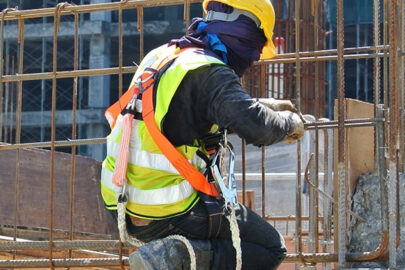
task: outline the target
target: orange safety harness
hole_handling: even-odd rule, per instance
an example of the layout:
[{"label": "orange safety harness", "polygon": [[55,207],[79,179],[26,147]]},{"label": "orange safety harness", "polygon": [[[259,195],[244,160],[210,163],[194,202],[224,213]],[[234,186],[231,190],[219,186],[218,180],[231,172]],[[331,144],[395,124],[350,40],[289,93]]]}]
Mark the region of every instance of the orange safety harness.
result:
[{"label": "orange safety harness", "polygon": [[[135,98],[142,96],[142,118],[152,138],[162,152],[182,176],[197,190],[214,197],[218,197],[219,195],[215,185],[207,181],[206,177],[193,166],[173,145],[161,132],[155,122],[155,112],[153,103],[153,99],[155,80],[157,76],[161,71],[166,69],[183,51],[191,48],[186,48],[174,52],[160,61],[156,61],[151,67],[145,69],[132,87],[123,94],[120,99],[106,110],[105,115],[112,129],[114,127],[118,116],[123,110],[120,104],[129,104]],[[124,116],[123,121],[123,127],[121,141],[115,170],[113,176],[113,182],[118,186],[123,186],[126,181],[126,170],[128,162],[128,153],[132,121],[135,116],[131,113],[127,112]]]}]

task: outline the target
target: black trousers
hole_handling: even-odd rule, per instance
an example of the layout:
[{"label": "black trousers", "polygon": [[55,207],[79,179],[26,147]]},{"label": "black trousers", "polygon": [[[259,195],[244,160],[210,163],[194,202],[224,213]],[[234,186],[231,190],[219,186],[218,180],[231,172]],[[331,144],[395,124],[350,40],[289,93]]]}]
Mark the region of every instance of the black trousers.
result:
[{"label": "black trousers", "polygon": [[[213,254],[210,268],[214,270],[235,269],[236,263],[236,253],[232,244],[230,226],[228,220],[222,215],[218,215],[216,221],[214,215],[210,216],[205,202],[201,199],[189,212],[181,216],[162,220],[153,221],[146,226],[137,226],[133,225],[128,216],[127,221],[128,233],[140,240],[147,242],[174,234],[179,234],[191,239],[205,239],[210,240]],[[279,232],[270,224],[250,209],[240,203],[236,210],[237,221],[240,232],[242,255],[242,269],[248,270],[259,269],[276,269],[285,257],[286,251],[283,238]]]}]

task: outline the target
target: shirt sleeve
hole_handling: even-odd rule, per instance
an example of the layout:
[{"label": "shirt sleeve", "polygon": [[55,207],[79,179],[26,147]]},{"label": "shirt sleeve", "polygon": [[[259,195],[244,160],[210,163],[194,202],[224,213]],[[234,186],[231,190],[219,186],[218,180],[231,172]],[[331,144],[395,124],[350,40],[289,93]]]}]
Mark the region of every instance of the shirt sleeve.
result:
[{"label": "shirt sleeve", "polygon": [[216,123],[221,127],[226,128],[235,133],[240,137],[245,139],[248,144],[253,144],[258,146],[265,145],[269,145],[282,141],[290,131],[291,125],[289,119],[284,117],[258,102],[256,99],[251,97],[242,87],[238,76],[229,67],[218,67],[209,71],[204,87],[208,93],[208,103],[207,116],[209,120]]},{"label": "shirt sleeve", "polygon": [[229,67],[217,65],[202,67],[188,73],[180,85],[174,96],[163,124],[163,132],[174,145],[189,144],[207,134],[213,124],[217,124],[222,128],[226,128],[240,137],[245,139],[248,144],[253,144],[258,146],[274,144],[284,139],[289,132],[291,127],[290,120],[282,117],[281,115],[256,101],[256,99],[251,97],[242,87],[238,76]]}]

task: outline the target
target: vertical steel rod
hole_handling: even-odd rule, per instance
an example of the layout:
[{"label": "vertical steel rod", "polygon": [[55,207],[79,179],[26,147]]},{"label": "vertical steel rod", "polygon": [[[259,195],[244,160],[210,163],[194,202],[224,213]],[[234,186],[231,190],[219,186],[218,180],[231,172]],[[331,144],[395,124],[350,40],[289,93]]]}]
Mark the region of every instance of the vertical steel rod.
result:
[{"label": "vertical steel rod", "polygon": [[[70,184],[69,194],[70,202],[70,214],[69,239],[72,240],[74,239],[73,231],[74,221],[74,190],[75,168],[75,164],[76,150],[77,148],[74,144],[71,148],[71,161]],[[78,93],[77,95],[78,89],[78,77],[73,78],[72,102],[73,100],[72,109],[72,138],[74,141],[77,137],[77,101]],[[76,11],[74,14],[74,62],[73,67],[74,65],[74,70],[78,70],[79,64],[79,19],[79,15]],[[69,258],[73,257],[72,256],[72,252],[73,251],[69,250]]]},{"label": "vertical steel rod", "polygon": [[[301,207],[302,199],[301,171],[301,142],[297,140],[297,173],[296,196],[296,235],[297,239],[295,247],[297,253],[301,255],[303,251],[302,242],[302,205]],[[299,56],[300,48],[300,6],[301,0],[295,0],[295,41],[296,63],[296,86],[295,84],[296,92],[296,106],[298,111],[302,110],[301,109],[301,71],[300,54]],[[296,264],[296,268],[300,268],[298,264]]]},{"label": "vertical steel rod", "polygon": [[[3,110],[3,99],[4,91],[3,82],[2,78],[4,70],[4,12],[5,11],[1,12],[1,25],[0,32],[1,30],[0,37],[0,142],[4,141],[3,140],[3,115],[4,117]],[[5,125],[5,129],[7,128]]]},{"label": "vertical steel rod", "polygon": [[241,144],[242,150],[241,148],[242,156],[242,203],[245,204],[246,204],[246,154],[245,156],[246,148],[246,144],[245,139],[243,139],[241,140]]},{"label": "vertical steel rod", "polygon": [[[266,215],[266,184],[265,177],[266,167],[265,169],[266,151],[265,146],[262,146],[262,161],[261,165],[262,179],[262,217],[264,218]],[[265,65],[260,65],[260,97],[265,97]]]},{"label": "vertical steel rod", "polygon": [[389,3],[389,26],[388,24],[389,32],[390,55],[389,62],[389,94],[390,116],[389,165],[389,183],[388,187],[389,225],[389,249],[390,253],[389,260],[389,268],[396,268],[396,262],[397,258],[396,245],[397,219],[396,187],[397,175],[396,173],[397,169],[397,145],[399,145],[398,126],[398,117],[399,113],[398,104],[397,77],[397,31],[397,18],[396,14],[397,8],[397,0],[391,0]]},{"label": "vertical steel rod", "polygon": [[263,145],[261,148],[261,152],[262,156],[261,163],[262,183],[262,195],[261,193],[262,199],[261,197],[262,205],[262,217],[264,218],[266,215],[266,193],[265,168],[265,148]]},{"label": "vertical steel rod", "polygon": [[144,56],[144,16],[143,7],[138,7],[137,10],[137,20],[138,30],[140,34],[139,37],[139,55],[140,57],[139,62],[141,62]]},{"label": "vertical steel rod", "polygon": [[186,24],[185,26],[186,28],[186,32],[188,35],[188,29],[190,25],[190,4],[191,6],[190,0],[184,0],[184,20]]},{"label": "vertical steel rod", "polygon": [[[333,150],[331,150],[333,143],[332,132],[330,135],[328,130],[324,130],[324,190],[327,194],[331,195],[330,189],[331,185],[331,179],[330,174],[333,172],[329,168],[332,162],[331,158]],[[331,221],[332,213],[331,209],[333,204],[328,200],[324,200],[323,208],[323,216],[324,220],[323,225],[324,241],[325,243],[323,251],[327,253],[331,253]],[[324,264],[323,268],[327,270],[331,269],[331,264]]]},{"label": "vertical steel rod", "polygon": [[337,47],[338,57],[337,66],[338,70],[337,73],[338,75],[337,80],[338,88],[338,173],[339,188],[338,209],[338,253],[339,251],[338,260],[338,268],[343,269],[346,263],[345,255],[346,253],[346,187],[345,154],[345,136],[344,121],[345,117],[344,98],[345,83],[344,68],[344,21],[343,0],[337,0]]},{"label": "vertical steel rod", "polygon": [[[314,218],[315,248],[315,252],[319,252],[319,197],[318,192],[314,192],[315,205]],[[320,102],[319,71],[319,62],[315,62],[315,114],[316,120],[320,118]],[[314,183],[316,187],[319,187],[319,130],[316,126],[315,133],[315,172],[314,176],[315,180]],[[319,50],[319,31],[318,27],[319,23],[318,4],[318,0],[313,0],[315,6],[314,9],[314,46],[313,50]]]},{"label": "vertical steel rod", "polygon": [[[15,192],[15,205],[14,228],[14,235],[13,240],[16,241],[17,233],[17,226],[19,214],[19,202],[20,168],[20,161],[21,155],[19,148],[16,153],[16,169]],[[18,82],[17,96],[16,119],[16,125],[15,142],[20,144],[21,140],[21,126],[22,104],[22,81]],[[18,41],[19,45],[19,55],[18,72],[23,73],[24,44],[24,20],[19,18],[18,22],[19,36]],[[13,255],[13,260],[15,257],[15,252]]]},{"label": "vertical steel rod", "polygon": [[[11,87],[10,104],[10,123],[9,142],[12,143],[13,143],[13,134],[17,131],[13,131],[13,127],[14,119],[13,114],[14,110],[14,106],[15,100],[17,93],[15,93],[15,83],[11,83]],[[16,61],[14,56],[12,56],[11,59],[11,73],[14,74],[16,73],[15,70],[16,69],[15,64]]]},{"label": "vertical steel rod", "polygon": [[[245,204],[246,204],[246,143],[245,139],[241,139],[241,143],[242,167],[242,203]],[[243,89],[246,89],[245,75],[241,79],[241,84]]]},{"label": "vertical steel rod", "polygon": [[[388,61],[389,51],[385,48],[384,52],[383,63],[383,98],[384,108],[387,113],[388,105],[388,92],[389,84],[388,86],[389,81],[388,76]],[[387,47],[388,41],[388,0],[384,0],[383,3],[384,8],[383,11],[383,18],[384,16],[383,23],[383,43],[386,48]]]},{"label": "vertical steel rod", "polygon": [[[405,114],[404,110],[405,106],[405,86],[404,88],[405,82],[405,58],[402,53],[399,57],[400,64],[399,71],[400,80],[399,83],[399,89],[398,89],[400,97],[400,109],[399,113],[400,125],[400,130],[399,135],[400,145],[401,165],[402,173],[405,172],[405,146],[404,148],[405,140]],[[405,5],[404,1],[399,1],[399,13],[401,17],[401,23],[399,32],[400,46],[402,52],[404,52],[405,50]]]},{"label": "vertical steel rod", "polygon": [[[377,107],[380,103],[380,59],[375,57],[374,62],[374,74],[373,78],[374,92],[374,116],[378,115],[377,114]],[[380,42],[380,0],[373,0],[373,32],[374,46],[378,46]],[[374,128],[375,132],[374,136],[376,144],[375,145],[375,169],[378,170],[378,160],[380,148],[378,144],[378,139],[377,128]],[[379,53],[378,49],[376,52]]]},{"label": "vertical steel rod", "polygon": [[123,40],[122,15],[122,5],[120,5],[120,7],[118,10],[118,19],[119,27],[118,46],[118,54],[119,60],[118,58],[119,65],[118,84],[118,93],[120,98],[123,93],[123,76],[122,72],[123,62]]},{"label": "vertical steel rod", "polygon": [[[3,142],[7,143],[8,141],[8,130],[10,125],[11,127],[11,121],[9,121],[9,114],[10,116],[9,110],[9,106],[10,98],[9,100],[10,94],[9,87],[9,83],[5,83],[4,86],[4,131]],[[7,66],[3,67],[7,75],[8,71],[9,73],[9,69],[7,65],[9,64],[9,57],[7,56],[4,64]]]},{"label": "vertical steel rod", "polygon": [[49,183],[50,187],[49,192],[49,231],[49,239],[50,243],[49,248],[49,252],[50,268],[54,270],[54,266],[52,262],[53,256],[53,221],[54,199],[53,195],[54,189],[54,180],[55,158],[55,137],[56,129],[55,125],[56,111],[56,93],[57,81],[56,77],[57,69],[57,50],[58,48],[57,43],[58,39],[57,37],[59,30],[60,22],[61,10],[68,3],[62,3],[58,4],[54,14],[54,21],[53,44],[53,64],[52,62],[53,70],[52,86],[51,109],[51,139],[50,162],[50,173]]}]

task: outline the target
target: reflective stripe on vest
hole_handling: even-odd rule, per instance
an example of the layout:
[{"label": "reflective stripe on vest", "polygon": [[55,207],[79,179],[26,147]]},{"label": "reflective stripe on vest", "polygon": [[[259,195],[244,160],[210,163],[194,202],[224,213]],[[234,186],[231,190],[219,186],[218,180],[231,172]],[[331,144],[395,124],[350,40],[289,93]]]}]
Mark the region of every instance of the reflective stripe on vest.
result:
[{"label": "reflective stripe on vest", "polygon": [[[127,209],[128,214],[145,218],[158,219],[181,214],[192,207],[198,200],[197,192],[192,187],[188,181],[184,179],[161,152],[150,136],[143,121],[133,120],[130,144],[130,154],[127,174],[129,195]],[[181,54],[160,79],[156,95],[156,109],[155,120],[159,128],[171,101],[177,89],[187,72],[205,65],[216,64],[224,64],[215,58],[189,51],[186,55]],[[111,133],[107,139],[107,159],[103,162],[102,181],[101,185],[103,198],[108,209],[116,209],[116,195],[121,189],[113,185],[111,178],[115,165],[115,159],[118,153],[122,124],[119,117]],[[201,167],[202,161],[195,154],[197,147],[183,146],[176,148],[197,168]],[[145,57],[148,63],[141,63],[141,67],[149,66],[153,62],[154,56],[149,55]],[[168,50],[166,46],[152,52],[156,55],[166,55],[160,50]]]},{"label": "reflective stripe on vest", "polygon": [[[139,204],[150,205],[169,204],[181,201],[193,194],[194,190],[187,180],[182,180],[178,185],[170,186],[163,188],[148,190],[138,189],[130,185],[127,186],[128,193],[128,197],[129,201]],[[113,184],[112,181],[109,181],[112,177],[113,172],[106,169],[102,171],[102,179],[101,183],[106,187],[112,190],[117,193],[121,191],[121,188]]]},{"label": "reflective stripe on vest", "polygon": [[[153,153],[148,151],[142,150],[141,138],[139,136],[139,132],[137,129],[140,121],[136,120],[133,120],[133,125],[131,136],[129,150],[129,163],[142,167],[163,171],[175,174],[180,174],[176,169],[164,155],[159,153]],[[122,127],[122,122],[121,120],[122,116],[119,116],[117,121],[116,126],[112,131],[110,135],[107,139],[107,143],[108,157],[116,159],[119,151],[120,143],[120,131]],[[189,162],[196,166],[196,167],[200,169],[204,167],[205,163],[198,155],[194,154],[192,159],[189,159]]]}]

